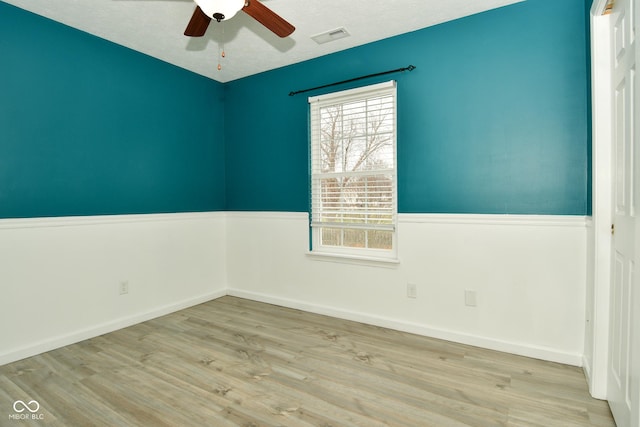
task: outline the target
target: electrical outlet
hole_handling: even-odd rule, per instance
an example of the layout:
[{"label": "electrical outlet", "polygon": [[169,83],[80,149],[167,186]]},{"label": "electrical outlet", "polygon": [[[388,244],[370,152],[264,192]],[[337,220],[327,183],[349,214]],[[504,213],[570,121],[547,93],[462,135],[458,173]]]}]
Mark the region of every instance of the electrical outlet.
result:
[{"label": "electrical outlet", "polygon": [[474,290],[465,290],[465,304],[466,306],[475,307],[477,306],[477,298],[476,291]]},{"label": "electrical outlet", "polygon": [[129,293],[129,282],[126,280],[119,282],[119,293],[120,295],[124,295]]},{"label": "electrical outlet", "polygon": [[417,298],[417,285],[412,283],[409,283],[408,282],[406,290],[408,299],[409,298]]}]

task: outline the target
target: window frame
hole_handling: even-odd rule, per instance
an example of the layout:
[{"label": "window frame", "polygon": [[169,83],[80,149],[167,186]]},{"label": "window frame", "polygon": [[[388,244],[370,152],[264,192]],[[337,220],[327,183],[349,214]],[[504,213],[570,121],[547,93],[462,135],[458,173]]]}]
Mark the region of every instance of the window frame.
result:
[{"label": "window frame", "polygon": [[[324,255],[337,258],[370,261],[376,261],[397,262],[398,245],[397,230],[398,219],[397,158],[397,94],[396,81],[392,80],[386,82],[315,96],[308,98],[309,106],[309,156],[310,196],[309,222],[310,232],[310,255]],[[316,224],[313,220],[313,215],[316,210],[314,204],[314,194],[318,191],[320,179],[319,175],[327,175],[314,170],[315,159],[320,160],[321,139],[320,135],[321,129],[320,125],[314,127],[314,123],[320,123],[319,115],[323,107],[331,105],[344,104],[355,101],[387,96],[392,96],[393,112],[392,149],[393,168],[391,170],[391,190],[392,196],[391,219],[390,225],[386,227],[391,233],[391,249],[362,248],[321,244],[321,235],[323,228],[329,228],[326,223]],[[368,227],[353,227],[368,230],[382,229],[377,227]],[[359,171],[354,171],[353,177],[363,173]]]}]

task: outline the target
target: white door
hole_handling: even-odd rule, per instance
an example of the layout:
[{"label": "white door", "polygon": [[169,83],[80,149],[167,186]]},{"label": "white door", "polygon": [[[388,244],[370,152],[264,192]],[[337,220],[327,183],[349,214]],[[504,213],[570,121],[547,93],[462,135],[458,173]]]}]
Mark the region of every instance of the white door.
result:
[{"label": "white door", "polygon": [[638,388],[638,365],[640,361],[637,339],[639,328],[638,305],[640,257],[640,241],[636,232],[640,233],[640,147],[638,143],[639,110],[636,76],[636,53],[635,30],[637,0],[616,0],[611,15],[611,27],[613,78],[612,84],[613,128],[613,251],[611,293],[608,377],[607,399],[619,427],[638,426],[640,411]]}]

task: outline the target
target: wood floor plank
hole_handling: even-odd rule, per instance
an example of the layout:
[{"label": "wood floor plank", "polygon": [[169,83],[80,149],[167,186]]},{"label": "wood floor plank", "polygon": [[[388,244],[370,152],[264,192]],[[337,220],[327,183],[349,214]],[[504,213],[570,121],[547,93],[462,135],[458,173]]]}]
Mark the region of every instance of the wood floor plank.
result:
[{"label": "wood floor plank", "polygon": [[[590,398],[583,373],[579,368],[517,356],[232,297],[225,297],[37,356],[0,367],[0,425],[94,426],[291,426],[402,427],[587,426],[615,427],[607,403]],[[16,421],[8,418],[15,400],[40,402],[39,419]]]}]

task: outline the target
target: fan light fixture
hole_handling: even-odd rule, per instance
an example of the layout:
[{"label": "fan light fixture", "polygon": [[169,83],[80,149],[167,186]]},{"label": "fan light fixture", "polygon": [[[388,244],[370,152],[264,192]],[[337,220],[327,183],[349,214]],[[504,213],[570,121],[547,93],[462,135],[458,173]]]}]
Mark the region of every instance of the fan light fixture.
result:
[{"label": "fan light fixture", "polygon": [[295,29],[295,27],[273,11],[264,5],[258,0],[195,0],[197,5],[184,33],[188,37],[202,37],[205,33],[212,19],[214,19],[219,22],[230,19],[234,16],[241,10],[264,26],[273,33],[282,38],[286,37],[292,34]]},{"label": "fan light fixture", "polygon": [[230,19],[238,13],[245,5],[245,0],[195,0],[196,3],[208,17],[212,18],[219,22],[221,21]]}]

